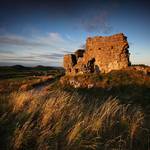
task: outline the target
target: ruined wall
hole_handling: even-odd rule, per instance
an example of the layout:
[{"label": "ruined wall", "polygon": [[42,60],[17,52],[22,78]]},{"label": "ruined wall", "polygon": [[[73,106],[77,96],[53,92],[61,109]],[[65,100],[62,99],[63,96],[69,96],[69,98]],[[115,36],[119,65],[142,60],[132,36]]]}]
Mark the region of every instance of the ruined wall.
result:
[{"label": "ruined wall", "polygon": [[[120,69],[128,67],[130,63],[129,60],[129,54],[128,47],[129,47],[126,36],[123,36],[125,35],[121,33],[114,35],[105,37],[99,36],[98,36],[91,38],[92,37],[87,38],[86,43],[86,47],[85,51],[83,50],[79,50],[75,52],[75,54],[67,55],[64,56],[64,65],[67,74],[71,74],[73,75],[78,73],[97,72],[102,72],[107,73],[111,71],[112,70],[120,70]],[[76,55],[78,54],[79,52],[79,55]]]}]

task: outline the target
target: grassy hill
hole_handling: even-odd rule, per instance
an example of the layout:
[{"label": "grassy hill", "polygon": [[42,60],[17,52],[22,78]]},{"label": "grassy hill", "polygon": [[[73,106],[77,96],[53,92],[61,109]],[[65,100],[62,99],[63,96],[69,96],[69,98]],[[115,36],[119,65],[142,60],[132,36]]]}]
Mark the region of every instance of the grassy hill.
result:
[{"label": "grassy hill", "polygon": [[[20,87],[24,84],[31,84],[35,78],[30,77],[30,80],[19,80],[16,82],[20,85],[17,87],[11,79],[7,80],[10,90],[9,92],[0,92],[0,136],[1,134],[0,145],[1,149],[28,150],[73,150],[96,150],[100,149],[113,150],[113,149],[120,150],[145,150],[149,149],[150,121],[150,102],[149,104],[150,96],[149,92],[150,90],[150,76],[143,73],[143,72],[132,70],[123,70],[119,71],[113,71],[107,74],[90,74],[75,76],[74,80],[81,83],[81,86],[77,88],[71,87],[69,80],[73,78],[70,76],[63,76],[59,82],[59,76],[54,76],[55,80],[54,80],[42,88],[34,88],[21,90]],[[94,87],[87,88],[85,85],[91,84],[93,83]]]}]

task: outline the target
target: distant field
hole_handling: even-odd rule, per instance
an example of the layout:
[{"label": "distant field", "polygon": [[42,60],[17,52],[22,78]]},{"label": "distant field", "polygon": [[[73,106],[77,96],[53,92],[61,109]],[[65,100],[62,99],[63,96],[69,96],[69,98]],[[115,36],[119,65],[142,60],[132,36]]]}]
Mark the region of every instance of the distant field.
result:
[{"label": "distant field", "polygon": [[[150,91],[150,76],[138,71],[129,71],[125,70],[117,71],[113,71],[108,74],[90,74],[75,76],[74,79],[80,83],[84,83],[82,88],[74,88],[68,84],[71,77],[67,76],[62,77],[65,71],[61,68],[42,67],[32,68],[28,68],[20,66],[15,66],[13,67],[1,67],[0,76],[1,74],[0,85],[0,149],[5,150],[102,150],[149,150],[150,146]],[[95,87],[87,89],[83,86],[88,83],[94,82]],[[64,81],[64,85],[59,82],[60,77]]]},{"label": "distant field", "polygon": [[62,68],[58,67],[46,67],[42,66],[32,67],[26,67],[18,65],[10,67],[0,67],[0,93],[8,93],[8,94],[13,91],[18,90],[28,90],[34,88],[43,84],[51,80],[64,74],[64,70]]},{"label": "distant field", "polygon": [[62,68],[58,67],[59,68],[55,67],[46,67],[42,66],[30,67],[26,67],[18,65],[14,66],[10,66],[12,67],[6,66],[2,67],[1,65],[0,70],[0,79],[18,78],[26,77],[31,76],[35,76],[50,75],[55,75],[60,73],[61,71],[61,74],[64,70]]}]

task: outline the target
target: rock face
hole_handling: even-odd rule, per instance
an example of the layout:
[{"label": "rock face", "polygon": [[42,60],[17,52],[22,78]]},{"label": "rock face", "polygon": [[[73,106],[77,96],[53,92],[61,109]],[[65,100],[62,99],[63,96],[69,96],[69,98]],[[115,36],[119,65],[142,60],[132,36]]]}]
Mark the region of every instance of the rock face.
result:
[{"label": "rock face", "polygon": [[91,37],[87,38],[86,43],[86,48],[77,50],[74,54],[68,54],[64,56],[64,67],[66,70],[66,74],[73,75],[79,74],[90,73],[98,72],[107,73],[111,71],[112,70],[119,70],[125,68],[126,68],[130,65],[129,56],[129,52],[128,50],[129,46],[127,41],[127,37],[122,33],[121,33],[110,36],[103,37],[101,36]]}]

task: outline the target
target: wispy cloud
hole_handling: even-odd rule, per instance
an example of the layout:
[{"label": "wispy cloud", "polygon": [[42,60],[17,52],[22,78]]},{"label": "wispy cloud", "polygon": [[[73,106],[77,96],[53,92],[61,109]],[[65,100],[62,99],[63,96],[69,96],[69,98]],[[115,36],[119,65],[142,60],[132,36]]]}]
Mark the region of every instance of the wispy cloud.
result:
[{"label": "wispy cloud", "polygon": [[0,44],[7,45],[11,45],[26,46],[41,46],[42,43],[28,41],[28,40],[20,36],[10,35],[3,35],[5,36],[0,36]]},{"label": "wispy cloud", "polygon": [[61,43],[65,42],[65,41],[59,33],[53,32],[52,33],[48,33],[47,36],[45,36],[37,38],[37,40],[41,42],[42,43],[46,43],[47,44],[55,42]]},{"label": "wispy cloud", "polygon": [[6,62],[14,64],[15,62],[18,64],[28,63],[32,64],[33,63],[50,65],[52,61],[54,63],[52,64],[62,65],[63,59],[64,54],[73,52],[76,49],[81,48],[82,39],[74,39],[71,35],[67,33],[63,34],[63,35],[57,32],[42,33],[38,31],[37,33],[35,30],[35,33],[31,32],[30,35],[26,36],[15,34],[11,34],[7,32],[4,34],[0,35],[0,61],[2,62]]},{"label": "wispy cloud", "polygon": [[65,40],[59,35],[61,34],[55,33],[48,33],[47,35],[43,36],[34,37],[31,39],[26,38],[22,36],[14,35],[4,35],[0,36],[0,44],[6,45],[10,45],[25,46],[33,47],[46,46],[56,46],[56,43],[59,44],[65,43]]},{"label": "wispy cloud", "polygon": [[85,49],[86,48],[86,44],[81,44],[80,47],[81,49]]},{"label": "wispy cloud", "polygon": [[120,6],[120,1],[118,0],[104,1],[102,2],[97,0],[95,3],[93,1],[91,4],[93,3],[95,6],[93,9],[92,6],[90,10],[90,7],[87,13],[81,17],[79,23],[80,23],[80,27],[82,27],[86,32],[90,33],[105,34],[109,34],[113,31],[113,27],[110,21],[110,20],[113,15],[114,11],[116,11]]},{"label": "wispy cloud", "polygon": [[73,52],[65,50],[62,52],[65,54],[71,54]]},{"label": "wispy cloud", "polygon": [[14,52],[13,51],[0,49],[0,55],[3,54],[14,54]]},{"label": "wispy cloud", "polygon": [[5,61],[18,62],[26,62],[24,61],[30,62],[28,61],[32,62],[35,61],[36,62],[40,61],[37,59],[37,60],[29,58],[22,58],[24,57],[19,58],[15,57],[17,58],[7,58],[4,60],[0,60],[4,62]]},{"label": "wispy cloud", "polygon": [[4,53],[6,52],[0,52],[0,60],[4,62],[8,62],[6,61],[10,62],[11,60],[11,62],[18,61],[16,62],[20,61],[18,62],[31,61],[39,61],[40,59],[39,58],[32,55],[28,55],[28,54],[24,56],[22,55],[23,56],[19,55],[18,55],[14,53],[8,53],[10,52],[6,53],[8,52]]},{"label": "wispy cloud", "polygon": [[30,57],[31,55],[32,57],[46,60],[58,60],[63,58],[64,53],[52,53],[48,52],[50,53],[30,53]]},{"label": "wispy cloud", "polygon": [[108,16],[109,16],[107,11],[102,11],[97,13],[96,13],[87,18],[83,18],[81,21],[81,26],[88,32],[92,32],[103,33],[107,34],[111,32],[112,31],[112,27],[108,22]]},{"label": "wispy cloud", "polygon": [[0,54],[0,58],[1,62],[12,62],[12,63],[16,62],[22,64],[23,62],[27,63],[28,62],[33,63],[35,62],[40,63],[38,62],[44,63],[48,62],[48,63],[52,62],[58,64],[59,64],[62,62],[63,56],[67,50],[71,49],[72,46],[73,48],[73,44],[69,44],[72,42],[69,40],[64,36],[64,37],[58,33],[52,32],[44,35],[40,35],[32,36],[29,38],[22,36],[14,35],[10,34],[2,35],[0,37],[0,47],[1,45]]},{"label": "wispy cloud", "polygon": [[58,59],[63,58],[63,54],[53,53],[51,54],[43,54],[39,55],[39,57],[49,59]]}]

